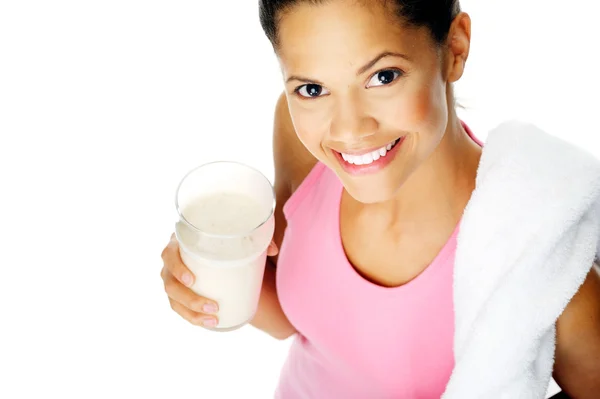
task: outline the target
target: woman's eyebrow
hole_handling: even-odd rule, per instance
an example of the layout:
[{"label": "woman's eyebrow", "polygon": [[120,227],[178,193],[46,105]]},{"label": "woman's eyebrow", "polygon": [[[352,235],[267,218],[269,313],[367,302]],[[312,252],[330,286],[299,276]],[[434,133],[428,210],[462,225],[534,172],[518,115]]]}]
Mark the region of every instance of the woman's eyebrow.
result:
[{"label": "woman's eyebrow", "polygon": [[411,61],[409,57],[405,54],[387,51],[384,51],[378,55],[358,70],[357,75],[361,75],[376,64],[382,59],[386,57],[399,57],[404,59],[408,61]]},{"label": "woman's eyebrow", "polygon": [[324,86],[324,84],[316,80],[296,75],[292,75],[286,80],[286,84],[293,80],[308,84],[315,84],[320,86]]}]

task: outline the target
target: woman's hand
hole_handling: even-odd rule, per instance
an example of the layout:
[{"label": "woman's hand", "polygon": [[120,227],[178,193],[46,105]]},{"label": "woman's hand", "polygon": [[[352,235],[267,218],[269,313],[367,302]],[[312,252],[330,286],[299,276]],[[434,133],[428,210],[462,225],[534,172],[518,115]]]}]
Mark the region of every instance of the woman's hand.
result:
[{"label": "woman's hand", "polygon": [[163,260],[164,265],[161,271],[161,276],[163,280],[165,292],[166,292],[172,309],[187,321],[194,325],[206,327],[215,327],[218,322],[218,304],[214,301],[195,294],[191,289],[195,280],[193,273],[188,269],[182,261],[179,252],[179,245],[173,233],[168,244],[164,249],[161,256]]},{"label": "woman's hand", "polygon": [[[212,328],[218,324],[218,304],[212,300],[198,295],[191,290],[195,280],[193,273],[185,266],[181,259],[179,251],[179,245],[173,233],[168,244],[164,249],[162,253],[162,257],[164,265],[161,271],[161,276],[163,280],[165,291],[168,296],[171,308],[182,317],[193,325]],[[275,256],[278,252],[277,246],[271,241],[267,251],[267,256]]]}]

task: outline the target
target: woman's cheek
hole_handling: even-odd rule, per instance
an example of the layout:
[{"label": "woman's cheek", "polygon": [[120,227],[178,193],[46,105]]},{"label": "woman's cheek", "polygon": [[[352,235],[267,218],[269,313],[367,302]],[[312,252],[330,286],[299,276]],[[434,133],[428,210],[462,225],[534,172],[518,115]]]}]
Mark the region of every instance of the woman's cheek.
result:
[{"label": "woman's cheek", "polygon": [[421,85],[419,90],[414,93],[408,106],[410,110],[407,114],[410,121],[410,125],[417,127],[413,131],[424,132],[435,132],[440,130],[444,130],[447,122],[447,114],[446,107],[441,104],[445,104],[445,93],[438,88],[437,85]]},{"label": "woman's cheek", "polygon": [[298,138],[311,153],[317,158],[321,160],[325,157],[321,144],[326,138],[326,134],[327,128],[325,118],[317,111],[298,110],[293,118],[294,124]]},{"label": "woman's cheek", "polygon": [[324,160],[324,152],[321,146],[321,137],[317,134],[315,130],[309,129],[302,129],[296,131],[299,139],[302,143],[313,156],[320,160]]}]

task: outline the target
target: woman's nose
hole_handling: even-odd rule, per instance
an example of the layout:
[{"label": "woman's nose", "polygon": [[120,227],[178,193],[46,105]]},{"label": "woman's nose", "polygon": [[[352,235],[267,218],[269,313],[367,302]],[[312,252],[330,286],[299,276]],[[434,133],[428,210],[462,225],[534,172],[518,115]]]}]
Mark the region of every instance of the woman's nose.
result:
[{"label": "woman's nose", "polygon": [[330,128],[330,135],[332,140],[343,142],[359,142],[375,134],[377,130],[378,126],[376,119],[369,115],[361,103],[359,99],[351,98],[337,101],[331,121]]}]

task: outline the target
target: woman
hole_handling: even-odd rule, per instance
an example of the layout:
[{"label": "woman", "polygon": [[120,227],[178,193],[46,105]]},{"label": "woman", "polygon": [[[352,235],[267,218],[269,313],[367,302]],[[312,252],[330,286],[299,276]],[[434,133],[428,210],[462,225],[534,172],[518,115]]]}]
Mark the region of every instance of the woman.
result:
[{"label": "woman", "polygon": [[[286,88],[276,107],[274,137],[275,182],[277,198],[276,229],[258,311],[252,325],[281,340],[298,333],[278,384],[278,396],[284,398],[439,398],[443,392],[454,366],[452,282],[456,236],[463,212],[473,190],[483,145],[457,116],[452,84],[462,77],[470,48],[470,16],[461,12],[458,0],[436,1],[419,0],[373,1],[340,0],[322,1],[260,1],[260,21],[279,59]],[[554,378],[567,393],[577,398],[597,397],[600,385],[600,277],[592,267],[585,282],[558,321]],[[218,303],[198,297],[188,289],[194,278],[181,262],[174,239],[165,249],[162,276],[173,310],[195,325],[215,326],[218,316]]]}]

